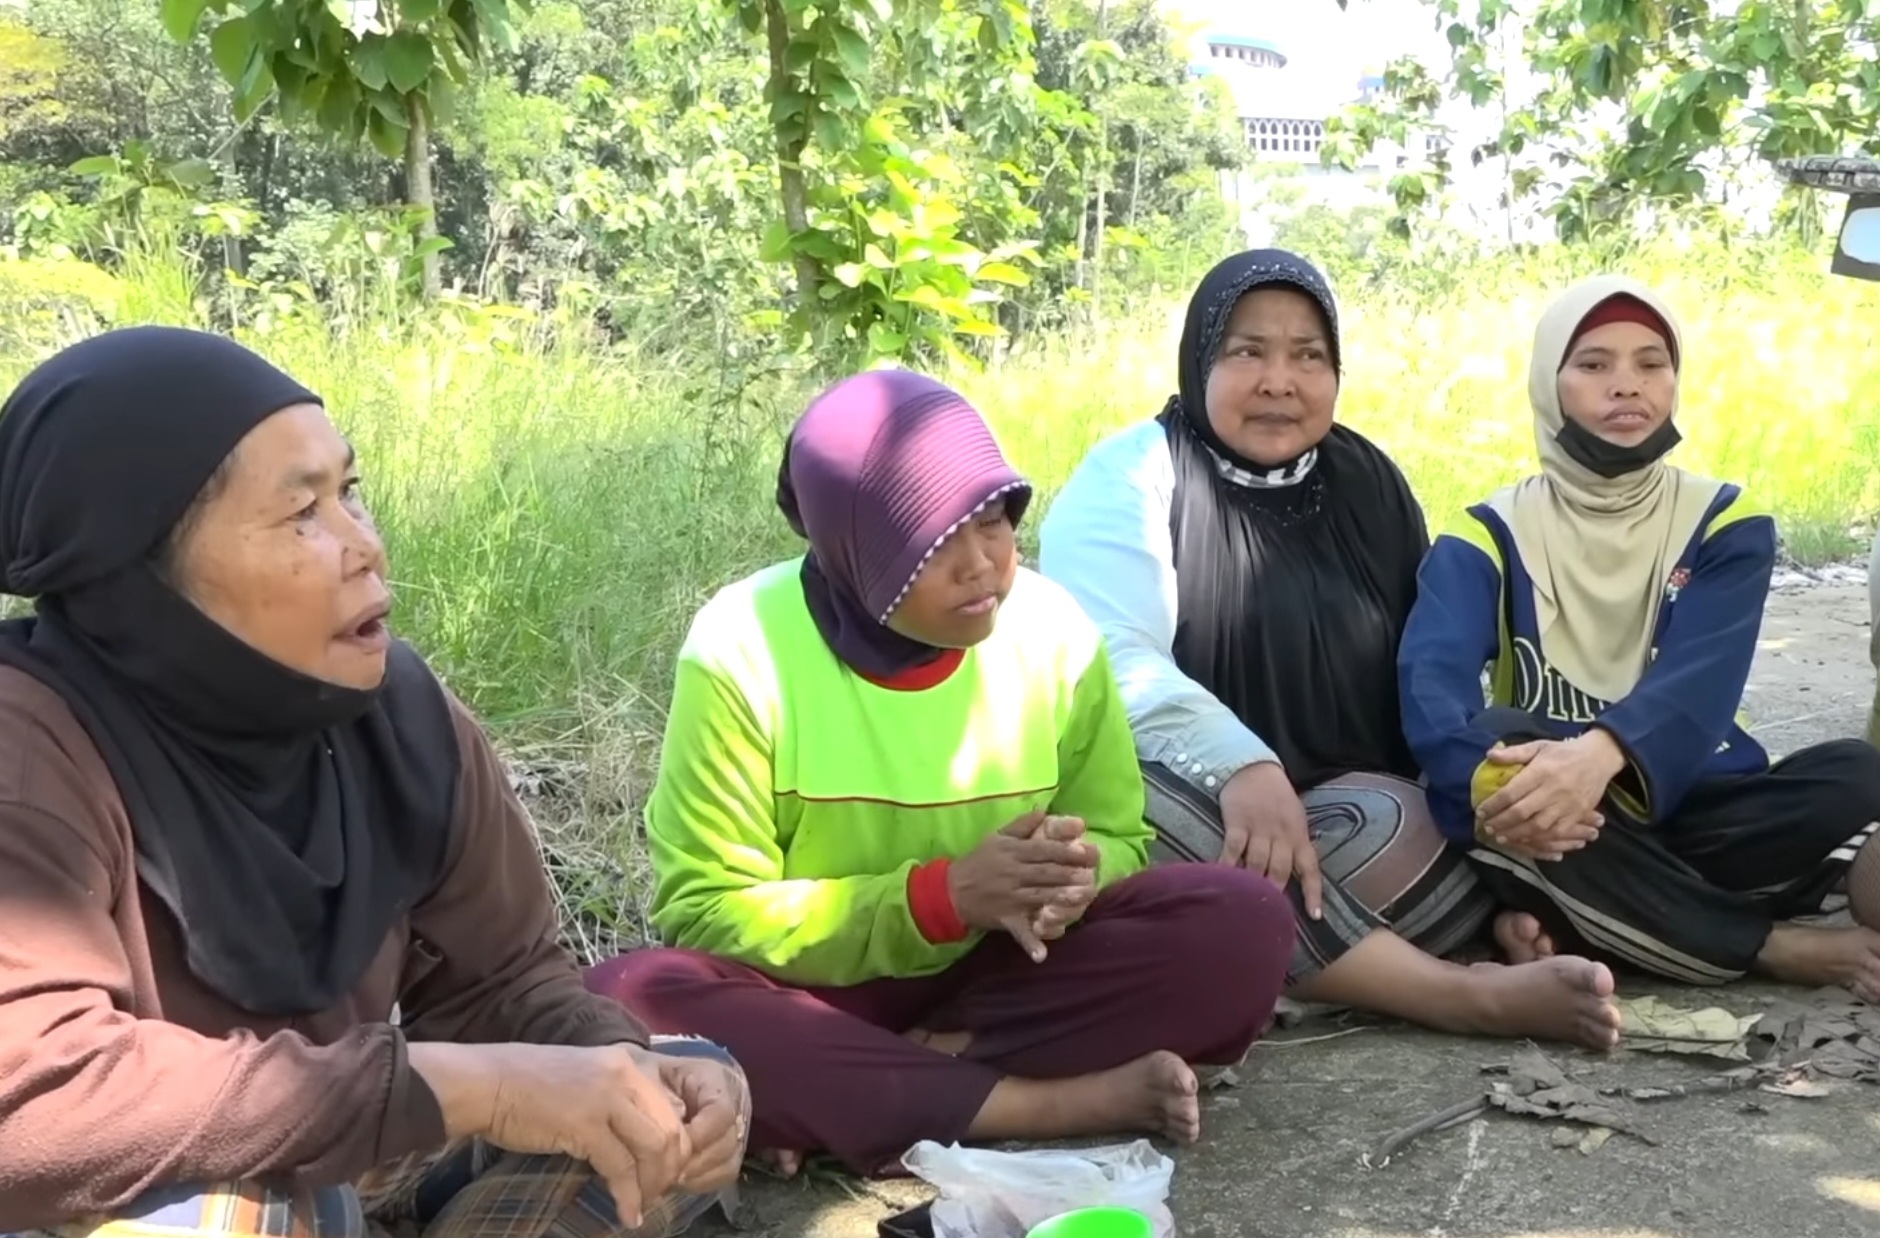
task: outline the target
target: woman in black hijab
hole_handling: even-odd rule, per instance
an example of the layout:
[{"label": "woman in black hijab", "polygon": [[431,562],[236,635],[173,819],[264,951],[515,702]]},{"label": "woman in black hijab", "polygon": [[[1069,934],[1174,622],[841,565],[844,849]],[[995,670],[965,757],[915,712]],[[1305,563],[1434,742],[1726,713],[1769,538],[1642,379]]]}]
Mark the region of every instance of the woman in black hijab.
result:
[{"label": "woman in black hijab", "polygon": [[64,350],[27,375],[0,410],[0,590],[36,601],[36,615],[0,625],[0,910],[0,1233],[53,1228],[112,1215],[208,1234],[229,1217],[298,1200],[345,1217],[399,1199],[409,1220],[451,1204],[435,1235],[542,1235],[560,1218],[559,1205],[518,1231],[511,1212],[556,1183],[605,1229],[657,1234],[697,1213],[735,1174],[743,1151],[744,1085],[727,1055],[699,1041],[657,1045],[617,1004],[591,995],[558,939],[550,892],[526,818],[486,737],[411,648],[392,637],[385,553],[360,495],[353,454],[314,395],[257,355],[220,336],[162,327],[110,332]]},{"label": "woman in black hijab", "polygon": [[1617,1038],[1611,975],[1587,959],[1555,958],[1553,966],[1463,967],[1440,959],[1482,930],[1494,908],[1460,851],[1449,847],[1429,816],[1400,723],[1395,657],[1429,539],[1419,506],[1397,466],[1362,435],[1334,421],[1342,362],[1336,302],[1319,271],[1288,251],[1256,250],[1224,260],[1200,284],[1189,305],[1181,343],[1178,390],[1160,415],[1098,444],[1058,497],[1041,528],[1041,570],[1070,589],[1107,635],[1149,785],[1149,815],[1160,835],[1160,858],[1244,865],[1288,884],[1300,921],[1288,992],[1300,1000],[1366,1008],[1450,1031],[1564,1039],[1604,1049]]}]

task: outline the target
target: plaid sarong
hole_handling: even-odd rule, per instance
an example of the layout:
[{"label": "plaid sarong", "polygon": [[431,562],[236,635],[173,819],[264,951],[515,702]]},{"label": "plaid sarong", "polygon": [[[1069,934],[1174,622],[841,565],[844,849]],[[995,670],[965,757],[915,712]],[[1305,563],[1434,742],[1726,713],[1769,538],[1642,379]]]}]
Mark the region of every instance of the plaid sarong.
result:
[{"label": "plaid sarong", "polygon": [[[734,1209],[735,1186],[719,1195],[703,1196],[675,1192],[646,1206],[643,1225],[630,1231],[623,1226],[606,1185],[584,1164],[566,1156],[510,1153],[474,1139],[381,1167],[353,1185],[299,1189],[250,1181],[156,1188],[116,1214],[7,1238],[384,1238],[389,1234],[435,1238],[677,1238],[716,1203]],[[655,1037],[655,1046],[664,1053],[732,1059],[721,1047],[699,1039]]]}]

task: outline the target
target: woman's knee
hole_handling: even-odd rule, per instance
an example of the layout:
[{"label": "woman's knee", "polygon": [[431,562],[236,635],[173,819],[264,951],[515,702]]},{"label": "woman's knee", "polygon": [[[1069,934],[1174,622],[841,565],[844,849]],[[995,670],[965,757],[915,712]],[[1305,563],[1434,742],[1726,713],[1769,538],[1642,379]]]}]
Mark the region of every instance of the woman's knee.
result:
[{"label": "woman's knee", "polygon": [[591,991],[608,997],[636,1011],[656,1004],[662,996],[683,988],[722,979],[723,970],[719,960],[697,951],[664,947],[648,947],[624,953],[591,966],[584,974],[584,985]]},{"label": "woman's knee", "polygon": [[1264,875],[1236,867],[1214,864],[1179,864],[1150,869],[1130,879],[1158,897],[1151,918],[1168,939],[1169,958],[1189,960],[1204,971],[1218,972],[1246,971],[1261,979],[1269,972],[1282,976],[1297,935],[1296,914],[1284,889]]}]

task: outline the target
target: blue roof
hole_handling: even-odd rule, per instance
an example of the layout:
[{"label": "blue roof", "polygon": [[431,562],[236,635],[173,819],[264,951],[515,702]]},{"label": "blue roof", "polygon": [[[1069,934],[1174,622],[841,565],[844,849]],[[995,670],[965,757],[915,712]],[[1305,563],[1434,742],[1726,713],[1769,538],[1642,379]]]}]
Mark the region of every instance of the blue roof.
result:
[{"label": "blue roof", "polygon": [[1270,40],[1253,36],[1222,33],[1212,33],[1207,36],[1207,41],[1211,44],[1235,47],[1241,47],[1267,51],[1282,58],[1286,57],[1283,49],[1277,44]]}]

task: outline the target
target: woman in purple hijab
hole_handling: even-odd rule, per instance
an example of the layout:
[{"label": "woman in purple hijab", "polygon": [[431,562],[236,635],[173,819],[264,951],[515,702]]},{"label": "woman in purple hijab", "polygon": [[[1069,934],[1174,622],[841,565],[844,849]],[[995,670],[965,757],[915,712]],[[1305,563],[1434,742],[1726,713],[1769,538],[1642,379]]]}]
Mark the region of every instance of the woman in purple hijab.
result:
[{"label": "woman in purple hijab", "polygon": [[1236,1062],[1270,1021],[1296,931],[1284,894],[1261,874],[1215,866],[1146,867],[1144,793],[1127,718],[1100,634],[1063,590],[1019,565],[1015,530],[1032,497],[977,411],[949,387],[907,371],[879,371],[842,381],[813,403],[791,433],[779,479],[778,505],[809,551],[722,589],[697,615],[679,657],[659,776],[645,814],[655,873],[652,918],[665,945],[602,963],[588,980],[660,1029],[680,1029],[724,1043],[745,1067],[754,1100],[752,1143],[792,1173],[806,1153],[828,1152],[859,1174],[892,1173],[912,1143],[1150,1133],[1189,1143],[1200,1135],[1195,1065]]}]

